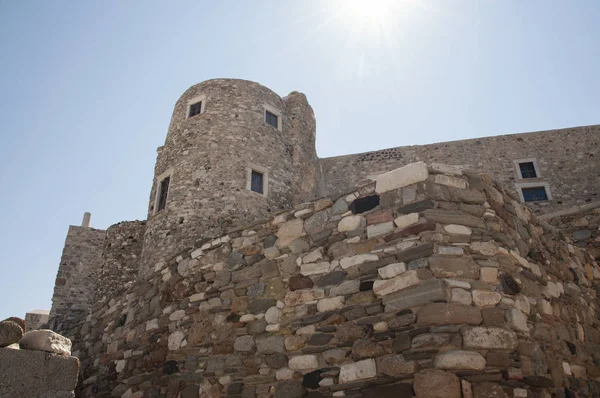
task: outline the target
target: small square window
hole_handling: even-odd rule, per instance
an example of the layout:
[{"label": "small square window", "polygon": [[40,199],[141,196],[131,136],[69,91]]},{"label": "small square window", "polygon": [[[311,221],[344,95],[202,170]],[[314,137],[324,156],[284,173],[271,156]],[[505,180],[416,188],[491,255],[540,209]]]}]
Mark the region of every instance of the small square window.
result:
[{"label": "small square window", "polygon": [[519,167],[521,175],[523,179],[530,178],[536,178],[537,176],[535,166],[533,162],[526,162],[522,163],[519,163]]},{"label": "small square window", "polygon": [[523,197],[525,202],[548,201],[548,196],[545,187],[542,186],[540,187],[522,188]]},{"label": "small square window", "polygon": [[263,174],[254,170],[252,170],[251,175],[251,182],[250,187],[251,191],[257,192],[258,193],[263,194],[264,190],[263,188],[264,186],[264,178]]},{"label": "small square window", "polygon": [[170,180],[170,177],[166,177],[160,182],[159,186],[158,199],[157,208],[156,212],[158,212],[164,209],[165,209],[167,199]]},{"label": "small square window", "polygon": [[201,113],[202,107],[202,101],[189,105],[189,113],[188,117],[190,118]]},{"label": "small square window", "polygon": [[278,116],[266,110],[265,113],[266,111],[265,121],[272,126],[276,128],[278,128]]}]

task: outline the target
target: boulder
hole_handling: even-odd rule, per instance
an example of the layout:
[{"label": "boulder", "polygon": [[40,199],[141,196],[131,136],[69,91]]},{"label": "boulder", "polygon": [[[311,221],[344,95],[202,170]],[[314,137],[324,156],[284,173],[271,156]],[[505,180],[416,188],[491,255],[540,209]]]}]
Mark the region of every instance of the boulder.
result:
[{"label": "boulder", "polygon": [[70,339],[67,338],[50,330],[43,329],[28,332],[24,334],[19,343],[21,349],[44,351],[70,356],[72,344]]}]

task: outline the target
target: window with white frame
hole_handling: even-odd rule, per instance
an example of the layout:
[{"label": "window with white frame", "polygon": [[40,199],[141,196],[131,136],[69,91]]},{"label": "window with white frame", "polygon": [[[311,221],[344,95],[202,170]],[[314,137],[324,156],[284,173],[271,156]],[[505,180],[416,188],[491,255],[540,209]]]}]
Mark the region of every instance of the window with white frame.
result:
[{"label": "window with white frame", "polygon": [[188,119],[205,112],[206,97],[203,95],[188,100],[187,105],[187,109],[186,113]]},{"label": "window with white frame", "polygon": [[529,183],[517,183],[515,187],[519,195],[522,202],[543,202],[552,200],[552,198],[549,184],[545,182],[533,182]]},{"label": "window with white frame", "polygon": [[264,112],[263,119],[266,123],[280,131],[282,130],[282,114],[280,110],[272,106],[263,103]]},{"label": "window with white frame", "polygon": [[158,176],[156,184],[156,191],[154,205],[154,214],[158,213],[166,208],[169,194],[169,190],[171,182],[172,170],[170,169]]},{"label": "window with white frame", "polygon": [[247,178],[246,185],[246,189],[248,190],[267,197],[268,191],[268,170],[263,167],[255,165],[250,165],[246,170]]}]

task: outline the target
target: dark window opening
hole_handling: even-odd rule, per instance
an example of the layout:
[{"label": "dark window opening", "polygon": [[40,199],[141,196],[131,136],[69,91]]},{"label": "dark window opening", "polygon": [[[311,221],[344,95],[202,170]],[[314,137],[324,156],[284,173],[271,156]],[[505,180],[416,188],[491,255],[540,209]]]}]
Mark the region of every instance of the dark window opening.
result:
[{"label": "dark window opening", "polygon": [[165,209],[167,199],[170,180],[170,177],[167,177],[161,181],[159,187],[159,192],[158,201],[157,212],[162,210]]},{"label": "dark window opening", "polygon": [[522,188],[523,197],[525,202],[546,201],[548,200],[547,194],[545,188],[543,187],[534,187],[532,188]]},{"label": "dark window opening", "polygon": [[353,214],[359,214],[373,209],[379,205],[380,201],[380,197],[377,195],[370,196],[357,199],[350,204],[349,208]]},{"label": "dark window opening", "polygon": [[201,110],[202,102],[200,102],[190,105],[188,118],[189,117],[192,117],[201,113]]},{"label": "dark window opening", "polygon": [[533,162],[527,162],[523,163],[519,163],[519,166],[522,178],[536,178],[537,176],[536,170]]},{"label": "dark window opening", "polygon": [[265,118],[266,122],[276,128],[278,128],[278,116],[268,111],[266,111],[266,116]]},{"label": "dark window opening", "polygon": [[252,170],[251,175],[251,185],[250,187],[251,191],[257,192],[258,193],[263,194],[263,174],[256,171]]}]

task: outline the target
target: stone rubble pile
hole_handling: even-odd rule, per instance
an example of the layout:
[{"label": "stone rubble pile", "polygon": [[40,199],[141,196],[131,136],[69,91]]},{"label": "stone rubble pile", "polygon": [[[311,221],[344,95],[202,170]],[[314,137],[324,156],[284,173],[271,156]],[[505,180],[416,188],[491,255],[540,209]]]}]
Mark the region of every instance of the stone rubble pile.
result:
[{"label": "stone rubble pile", "polygon": [[7,347],[13,349],[36,350],[70,356],[72,344],[71,340],[51,330],[40,330],[26,331],[26,324],[23,319],[16,317],[10,317],[0,322],[0,348]]},{"label": "stone rubble pile", "polygon": [[73,349],[82,362],[81,397],[132,397],[161,396],[186,398],[207,397],[386,397],[451,398],[600,396],[600,340],[598,308],[600,269],[590,254],[564,242],[489,176],[458,167],[418,162],[379,176],[376,181],[338,198],[324,198],[276,215],[271,219],[199,244],[165,262],[155,263],[152,275],[116,289],[112,300],[96,303],[79,331],[81,338]]}]

